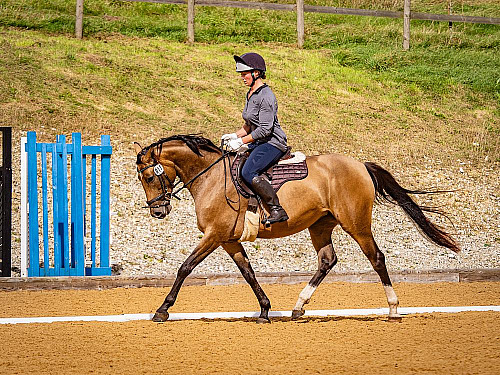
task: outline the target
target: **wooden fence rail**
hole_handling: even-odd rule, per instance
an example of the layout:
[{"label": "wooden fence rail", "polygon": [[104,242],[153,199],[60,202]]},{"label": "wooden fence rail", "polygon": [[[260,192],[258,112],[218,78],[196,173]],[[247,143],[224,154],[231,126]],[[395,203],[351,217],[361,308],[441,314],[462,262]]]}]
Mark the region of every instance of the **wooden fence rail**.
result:
[{"label": "wooden fence rail", "polygon": [[[446,22],[476,23],[487,24],[500,25],[500,18],[489,17],[469,16],[446,14],[436,14],[411,12],[410,4],[411,0],[404,0],[404,12],[394,11],[362,9],[342,8],[334,7],[305,5],[303,0],[296,0],[296,4],[287,4],[238,1],[208,0],[121,0],[119,1],[152,3],[165,4],[187,4],[188,8],[187,23],[188,42],[194,42],[194,5],[205,6],[251,9],[283,11],[292,11],[297,13],[297,32],[298,46],[302,48],[304,41],[304,12],[344,15],[364,16],[394,18],[403,19],[403,49],[409,49],[410,43],[410,20],[422,20]],[[77,0],[76,19],[76,25],[75,32],[77,38],[82,38],[83,0]]]}]

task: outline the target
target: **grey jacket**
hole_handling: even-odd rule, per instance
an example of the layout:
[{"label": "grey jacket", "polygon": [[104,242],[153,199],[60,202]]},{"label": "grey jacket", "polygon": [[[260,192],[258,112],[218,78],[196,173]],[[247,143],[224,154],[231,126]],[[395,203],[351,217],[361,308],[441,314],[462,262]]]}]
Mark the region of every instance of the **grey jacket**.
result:
[{"label": "grey jacket", "polygon": [[271,89],[265,84],[253,93],[247,100],[243,111],[242,116],[246,123],[250,128],[252,136],[256,145],[267,142],[285,153],[287,146],[287,138],[278,121],[277,113],[278,109],[278,104],[275,96]]}]

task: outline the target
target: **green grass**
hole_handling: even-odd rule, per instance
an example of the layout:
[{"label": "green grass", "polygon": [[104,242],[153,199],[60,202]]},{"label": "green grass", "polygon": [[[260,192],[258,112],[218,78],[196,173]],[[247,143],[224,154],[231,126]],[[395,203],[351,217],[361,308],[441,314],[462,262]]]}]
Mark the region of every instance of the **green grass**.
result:
[{"label": "green grass", "polygon": [[[500,61],[499,54],[500,26],[455,23],[450,33],[447,23],[412,22],[412,49],[402,52],[402,21],[382,18],[306,14],[306,42],[303,50],[296,49],[295,18],[294,13],[203,7],[196,7],[196,44],[186,45],[185,6],[91,0],[85,1],[85,40],[74,40],[74,0],[0,0],[0,125],[11,125],[17,132],[38,129],[40,137],[50,139],[55,134],[83,131],[85,138],[109,132],[122,150],[132,140],[142,139],[146,142],[175,133],[203,132],[214,139],[240,125],[244,88],[233,70],[232,54],[256,49],[266,57],[269,67],[268,82],[277,94],[280,106],[280,118],[293,146],[311,152],[341,152],[365,159],[381,159],[405,165],[420,163],[423,155],[453,166],[457,159],[470,160],[479,166],[500,162]],[[500,16],[500,5],[491,0],[453,2],[465,15]],[[400,10],[400,2],[382,0],[318,1],[314,4],[360,8]],[[412,1],[414,11],[446,13],[441,0]]]},{"label": "green grass", "polygon": [[[499,62],[497,57],[500,43],[500,26],[469,24],[455,24],[451,33],[447,23],[433,23],[415,20],[412,24],[412,53],[401,54],[402,32],[401,20],[367,17],[325,15],[306,13],[306,49],[341,49],[340,56],[345,64],[375,72],[388,71],[397,78],[423,84],[427,88],[434,85],[438,91],[443,90],[443,82],[434,78],[446,73],[453,80],[496,95],[499,91],[497,81],[499,77]],[[135,37],[157,37],[167,40],[182,42],[186,39],[186,14],[185,6],[124,2],[113,0],[102,1],[88,0],[85,4],[84,30],[87,37],[97,37],[114,33]],[[265,43],[294,44],[296,40],[295,27],[295,16],[293,12],[259,11],[225,8],[197,7],[196,20],[196,41],[203,43],[236,43],[246,45]],[[74,30],[74,0],[52,0],[46,1],[24,0],[0,0],[0,25],[56,33],[72,34]],[[500,16],[500,5],[493,0],[453,2],[463,15]],[[338,1],[318,0],[310,4],[351,7],[400,10],[401,2],[385,0],[352,0]],[[443,9],[443,2],[434,0],[421,0],[412,2],[414,11],[422,11],[446,13],[448,9]],[[424,53],[432,62],[422,61]]]}]

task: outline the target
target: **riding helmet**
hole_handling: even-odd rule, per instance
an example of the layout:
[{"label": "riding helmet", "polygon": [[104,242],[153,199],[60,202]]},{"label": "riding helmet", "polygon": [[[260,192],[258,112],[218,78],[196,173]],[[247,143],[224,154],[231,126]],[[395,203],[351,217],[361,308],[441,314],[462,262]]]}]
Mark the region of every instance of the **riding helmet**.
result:
[{"label": "riding helmet", "polygon": [[236,63],[236,72],[242,72],[254,70],[258,70],[264,72],[266,71],[266,65],[264,60],[262,56],[256,53],[250,52],[251,53],[246,53],[240,56],[234,55],[234,59]]}]

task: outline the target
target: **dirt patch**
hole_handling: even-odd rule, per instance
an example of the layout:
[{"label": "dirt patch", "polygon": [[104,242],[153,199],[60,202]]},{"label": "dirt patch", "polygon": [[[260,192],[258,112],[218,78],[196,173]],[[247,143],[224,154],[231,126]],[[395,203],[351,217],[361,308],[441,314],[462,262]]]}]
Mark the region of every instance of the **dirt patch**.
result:
[{"label": "dirt patch", "polygon": [[[497,353],[500,348],[498,312],[472,312],[455,314],[430,314],[405,317],[400,324],[388,323],[385,317],[311,318],[295,321],[275,320],[269,325],[258,325],[248,320],[224,321],[180,321],[157,324],[147,321],[119,323],[81,322],[0,326],[0,337],[5,344],[0,362],[3,374],[80,374],[97,373],[150,374],[164,372],[176,374],[245,374],[268,373],[274,374],[337,373],[353,374],[404,373],[464,374],[468,373],[497,374],[500,370]],[[95,291],[29,291],[0,293],[0,317],[112,314],[153,312],[161,303],[168,289],[162,288],[144,288]],[[403,306],[500,305],[499,282],[474,283],[398,284],[394,286]],[[245,285],[184,287],[172,312],[229,311],[258,310],[258,305],[249,287]],[[308,309],[326,309],[386,306],[384,292],[379,284],[359,284],[333,283],[320,286]],[[275,310],[290,310],[303,285],[264,285]]]},{"label": "dirt patch", "polygon": [[[141,313],[152,313],[160,306],[170,288],[143,288],[137,289],[117,288],[105,290],[67,290],[33,291],[0,292],[0,317],[68,316],[73,315],[105,315]],[[499,282],[478,282],[465,284],[455,283],[435,283],[429,284],[399,283],[395,284],[395,289],[400,301],[400,306],[448,306],[471,305],[500,305]],[[249,286],[245,284],[223,286],[186,286],[182,287],[175,305],[171,308],[169,312],[192,312],[245,311],[259,310],[259,305]],[[321,285],[306,308],[311,310],[321,309],[366,308],[387,307],[384,290],[379,283],[326,283]],[[270,284],[262,286],[271,301],[272,310],[291,310],[306,283],[289,285]]]}]

